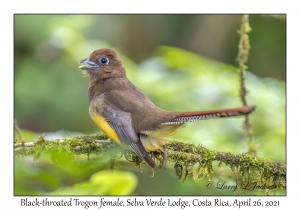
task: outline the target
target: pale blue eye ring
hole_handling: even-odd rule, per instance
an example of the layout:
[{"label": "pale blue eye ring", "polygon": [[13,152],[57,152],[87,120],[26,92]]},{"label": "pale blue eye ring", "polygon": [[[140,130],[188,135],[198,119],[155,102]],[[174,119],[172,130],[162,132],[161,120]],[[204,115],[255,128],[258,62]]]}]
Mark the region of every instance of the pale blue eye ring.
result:
[{"label": "pale blue eye ring", "polygon": [[109,59],[106,57],[103,57],[99,58],[99,63],[103,65],[105,65],[109,64]]}]

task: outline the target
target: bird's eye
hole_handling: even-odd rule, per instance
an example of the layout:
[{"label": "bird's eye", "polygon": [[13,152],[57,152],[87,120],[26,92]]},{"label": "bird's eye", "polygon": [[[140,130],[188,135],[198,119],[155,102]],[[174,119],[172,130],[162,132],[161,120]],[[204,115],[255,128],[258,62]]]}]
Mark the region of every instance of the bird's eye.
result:
[{"label": "bird's eye", "polygon": [[105,64],[106,66],[109,62],[109,59],[105,57],[101,57],[99,60],[100,64]]}]

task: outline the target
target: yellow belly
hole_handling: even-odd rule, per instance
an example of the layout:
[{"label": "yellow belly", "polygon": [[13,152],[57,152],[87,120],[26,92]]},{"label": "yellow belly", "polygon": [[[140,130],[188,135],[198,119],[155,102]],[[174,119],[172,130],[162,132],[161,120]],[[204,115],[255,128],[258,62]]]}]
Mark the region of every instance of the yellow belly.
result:
[{"label": "yellow belly", "polygon": [[99,116],[91,115],[92,118],[98,127],[108,136],[115,142],[119,144],[121,144],[120,140],[117,135],[116,133],[111,127],[108,123],[106,119],[101,116]]},{"label": "yellow belly", "polygon": [[[154,151],[159,149],[162,150],[163,145],[170,142],[170,139],[167,137],[174,135],[177,131],[182,125],[183,124],[178,124],[180,125],[173,125],[163,126],[164,129],[160,129],[155,131],[148,131],[142,132],[148,135],[146,137],[142,137],[141,140],[143,145],[147,151]],[[101,116],[91,114],[91,116],[94,121],[99,128],[110,138],[115,142],[122,145],[123,146],[124,147],[126,146],[121,144],[121,142],[116,133],[110,126],[105,118]]]},{"label": "yellow belly", "polygon": [[115,142],[119,144],[121,144],[121,142],[116,133],[111,127],[105,118],[102,116],[101,115],[104,103],[105,98],[105,94],[102,94],[92,100],[89,107],[89,112],[91,117],[98,127],[110,138]]},{"label": "yellow belly", "polygon": [[184,124],[171,124],[169,125],[164,125],[159,128],[155,130],[145,131],[141,132],[146,135],[144,136],[142,135],[140,139],[143,145],[147,151],[153,151],[158,150],[158,149],[163,151],[163,146],[171,142],[171,139],[168,137],[175,135],[178,131],[183,125]]}]

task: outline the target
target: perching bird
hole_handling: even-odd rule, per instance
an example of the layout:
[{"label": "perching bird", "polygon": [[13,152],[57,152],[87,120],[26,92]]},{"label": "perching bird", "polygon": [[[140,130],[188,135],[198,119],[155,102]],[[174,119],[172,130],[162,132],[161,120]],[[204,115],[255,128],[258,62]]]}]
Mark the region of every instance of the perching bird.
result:
[{"label": "perching bird", "polygon": [[90,82],[88,91],[89,107],[89,113],[96,124],[100,128],[115,142],[122,145],[126,145],[151,167],[155,169],[155,163],[146,151],[162,150],[165,144],[170,140],[168,137],[174,135],[183,124],[204,119],[236,116],[249,114],[254,110],[254,106],[247,106],[236,108],[219,110],[186,112],[172,112],[164,110],[156,106],[144,93],[128,80],[125,69],[122,64],[122,60],[118,57],[118,53],[113,49],[106,48],[93,51],[89,58],[81,59],[79,68],[90,76]]}]

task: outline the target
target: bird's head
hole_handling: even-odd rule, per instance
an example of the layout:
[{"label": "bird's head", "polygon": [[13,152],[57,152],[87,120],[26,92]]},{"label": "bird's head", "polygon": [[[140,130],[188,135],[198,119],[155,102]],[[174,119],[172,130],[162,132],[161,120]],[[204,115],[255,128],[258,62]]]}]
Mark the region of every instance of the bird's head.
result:
[{"label": "bird's head", "polygon": [[89,74],[91,80],[95,81],[108,79],[111,78],[119,78],[126,77],[126,73],[125,69],[122,64],[122,60],[118,57],[118,52],[113,49],[108,48],[105,48],[93,51],[89,57],[84,59],[79,62],[80,65],[79,68],[82,69],[84,74]]}]

